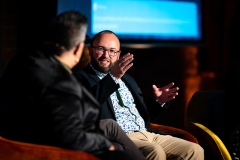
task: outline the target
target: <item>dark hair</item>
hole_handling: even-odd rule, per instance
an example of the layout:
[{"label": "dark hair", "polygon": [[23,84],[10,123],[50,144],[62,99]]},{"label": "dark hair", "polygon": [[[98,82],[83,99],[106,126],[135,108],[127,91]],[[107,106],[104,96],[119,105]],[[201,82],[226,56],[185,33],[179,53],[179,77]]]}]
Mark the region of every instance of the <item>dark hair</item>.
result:
[{"label": "dark hair", "polygon": [[84,15],[77,11],[67,11],[58,15],[54,18],[52,20],[49,24],[47,31],[46,40],[44,44],[45,49],[46,49],[50,52],[59,55],[66,51],[70,50],[81,42],[83,42],[85,39],[87,27],[88,24],[87,19]]},{"label": "dark hair", "polygon": [[119,41],[118,37],[113,31],[109,30],[104,30],[102,31],[101,31],[94,35],[94,37],[93,37],[90,45],[93,46],[93,42],[98,38],[99,38],[101,34],[105,33],[109,33],[114,34],[117,38],[120,43],[120,39]]}]

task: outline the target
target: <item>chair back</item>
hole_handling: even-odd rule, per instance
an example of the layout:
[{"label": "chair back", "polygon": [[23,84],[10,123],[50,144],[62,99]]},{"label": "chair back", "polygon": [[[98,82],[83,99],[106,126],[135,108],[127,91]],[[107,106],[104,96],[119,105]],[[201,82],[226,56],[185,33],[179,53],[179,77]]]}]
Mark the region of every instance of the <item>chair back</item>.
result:
[{"label": "chair back", "polygon": [[[225,113],[227,102],[226,94],[224,90],[201,90],[203,91],[198,91],[194,93],[189,102],[186,113],[185,125],[185,129],[194,135],[198,140],[200,145],[204,148],[205,154],[205,159],[208,160],[216,159],[217,160],[232,160],[229,150],[226,146],[226,141],[224,141],[225,132],[224,128],[225,122]],[[230,141],[230,136],[229,139]]]}]

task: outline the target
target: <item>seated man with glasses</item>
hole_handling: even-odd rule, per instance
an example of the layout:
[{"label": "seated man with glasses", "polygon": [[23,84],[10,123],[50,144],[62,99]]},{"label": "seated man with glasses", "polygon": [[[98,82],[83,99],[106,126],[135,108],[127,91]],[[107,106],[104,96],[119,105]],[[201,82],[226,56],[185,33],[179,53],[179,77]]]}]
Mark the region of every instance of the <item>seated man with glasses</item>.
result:
[{"label": "seated man with glasses", "polygon": [[[130,68],[133,66],[133,54],[128,53],[120,57],[120,41],[114,32],[108,30],[104,30],[96,34],[93,38],[91,44],[88,49],[91,57],[90,63],[84,68],[79,70],[75,70],[74,74],[80,83],[84,84],[95,97],[97,98],[101,105],[101,119],[114,119],[121,127],[128,136],[134,143],[148,160],[170,159],[189,160],[204,160],[204,151],[202,147],[195,143],[179,138],[168,135],[163,135],[150,131],[150,119],[147,107],[143,99],[141,91],[135,80],[130,75],[125,73]],[[159,107],[169,101],[173,100],[178,94],[178,87],[173,87],[174,83],[171,83],[161,88],[157,88],[157,86],[153,84],[153,92],[156,100]],[[161,103],[159,106],[158,102]]]}]

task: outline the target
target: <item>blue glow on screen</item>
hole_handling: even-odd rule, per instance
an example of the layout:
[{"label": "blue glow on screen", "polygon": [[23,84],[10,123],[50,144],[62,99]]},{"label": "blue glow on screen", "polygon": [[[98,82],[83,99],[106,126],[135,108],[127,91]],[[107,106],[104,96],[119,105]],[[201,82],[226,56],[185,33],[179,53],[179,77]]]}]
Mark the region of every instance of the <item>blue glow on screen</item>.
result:
[{"label": "blue glow on screen", "polygon": [[201,12],[200,5],[200,0],[184,0],[180,1],[172,0],[90,0],[70,0],[58,0],[58,13],[68,10],[78,10],[87,16],[89,20],[89,25],[87,34],[91,37],[98,32],[102,30],[108,29],[114,31],[118,35],[120,39],[131,40],[202,40]]}]

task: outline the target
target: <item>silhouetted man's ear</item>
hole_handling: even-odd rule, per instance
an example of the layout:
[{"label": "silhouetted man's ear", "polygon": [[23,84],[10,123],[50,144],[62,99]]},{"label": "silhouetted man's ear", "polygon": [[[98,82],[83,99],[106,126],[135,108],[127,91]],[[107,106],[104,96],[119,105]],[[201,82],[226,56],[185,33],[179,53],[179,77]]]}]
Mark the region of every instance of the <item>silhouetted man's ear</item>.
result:
[{"label": "silhouetted man's ear", "polygon": [[78,61],[79,61],[82,55],[83,50],[84,48],[84,44],[85,46],[84,42],[81,42],[75,47],[74,54],[78,59]]}]

